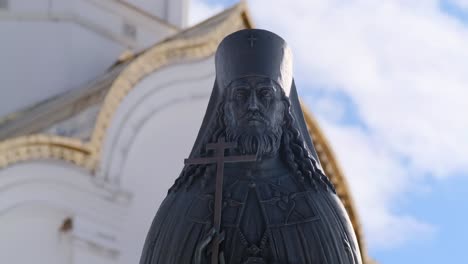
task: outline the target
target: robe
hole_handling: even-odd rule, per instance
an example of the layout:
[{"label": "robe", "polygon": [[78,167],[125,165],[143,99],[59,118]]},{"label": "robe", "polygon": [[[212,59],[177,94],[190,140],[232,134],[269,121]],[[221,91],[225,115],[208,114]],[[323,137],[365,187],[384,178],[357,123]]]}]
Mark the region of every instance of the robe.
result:
[{"label": "robe", "polygon": [[[360,264],[361,260],[358,244],[348,217],[343,206],[334,192],[325,188],[314,189],[305,187],[303,183],[298,182],[288,169],[270,169],[240,168],[227,163],[224,171],[222,222],[221,231],[225,232],[225,238],[220,247],[224,254],[225,264]],[[214,175],[203,189],[197,181],[187,190],[183,188],[169,193],[155,216],[146,240],[140,264],[191,264],[197,249],[212,227],[214,207]],[[210,264],[210,244],[203,255],[202,264]]]}]

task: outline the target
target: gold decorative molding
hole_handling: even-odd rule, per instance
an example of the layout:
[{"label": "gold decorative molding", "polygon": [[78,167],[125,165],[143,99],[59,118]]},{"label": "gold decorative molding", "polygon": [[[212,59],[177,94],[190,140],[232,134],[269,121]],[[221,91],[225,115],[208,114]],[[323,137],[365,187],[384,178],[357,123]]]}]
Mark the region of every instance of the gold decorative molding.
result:
[{"label": "gold decorative molding", "polygon": [[62,137],[51,135],[37,134],[35,135],[25,136],[14,138],[1,142],[0,143],[0,169],[22,161],[32,160],[49,159],[63,160],[91,170],[88,160],[91,153],[89,147],[84,143],[78,139]]}]

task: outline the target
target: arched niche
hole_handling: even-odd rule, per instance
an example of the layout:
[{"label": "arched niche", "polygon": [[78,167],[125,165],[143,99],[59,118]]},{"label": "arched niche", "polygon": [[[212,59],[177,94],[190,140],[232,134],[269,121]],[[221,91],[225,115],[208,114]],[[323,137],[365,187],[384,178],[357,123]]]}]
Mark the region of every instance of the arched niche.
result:
[{"label": "arched niche", "polygon": [[178,176],[183,166],[183,160],[188,156],[202,121],[215,78],[213,56],[200,60],[169,65],[147,76],[139,82],[123,100],[117,110],[110,126],[104,143],[103,154],[98,176],[103,181],[113,185],[132,194],[132,202],[126,216],[122,235],[126,249],[119,263],[138,263],[145,238],[152,220],[160,204],[166,195],[167,191]]}]

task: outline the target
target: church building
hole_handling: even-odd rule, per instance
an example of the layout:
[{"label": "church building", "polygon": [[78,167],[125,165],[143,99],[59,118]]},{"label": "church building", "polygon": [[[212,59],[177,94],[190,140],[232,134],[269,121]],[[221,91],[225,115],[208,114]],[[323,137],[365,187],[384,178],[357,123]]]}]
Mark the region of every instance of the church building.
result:
[{"label": "church building", "polygon": [[[242,2],[194,26],[187,27],[189,0],[0,0],[0,33],[3,37],[0,52],[0,77],[2,85],[0,97],[0,263],[95,264],[117,264],[138,263],[147,232],[158,208],[183,166],[183,161],[189,154],[204,115],[215,78],[214,54],[219,43],[226,35],[241,29],[255,27],[246,3]],[[374,263],[368,257],[362,230],[345,178],[326,139],[312,113],[303,105],[304,115],[322,167],[333,183],[350,217],[359,242],[364,263]]]}]

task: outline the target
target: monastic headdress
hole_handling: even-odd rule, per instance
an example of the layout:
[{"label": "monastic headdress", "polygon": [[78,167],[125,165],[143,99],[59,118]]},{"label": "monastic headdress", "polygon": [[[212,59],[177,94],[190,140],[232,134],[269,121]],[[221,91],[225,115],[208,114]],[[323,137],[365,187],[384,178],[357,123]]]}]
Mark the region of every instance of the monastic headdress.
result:
[{"label": "monastic headdress", "polygon": [[217,50],[215,60],[218,85],[222,89],[226,88],[232,81],[239,78],[253,75],[267,77],[277,82],[284,90],[286,95],[289,96],[290,88],[292,84],[292,53],[286,42],[279,36],[269,31],[257,29],[246,29],[228,35],[220,44]]}]

